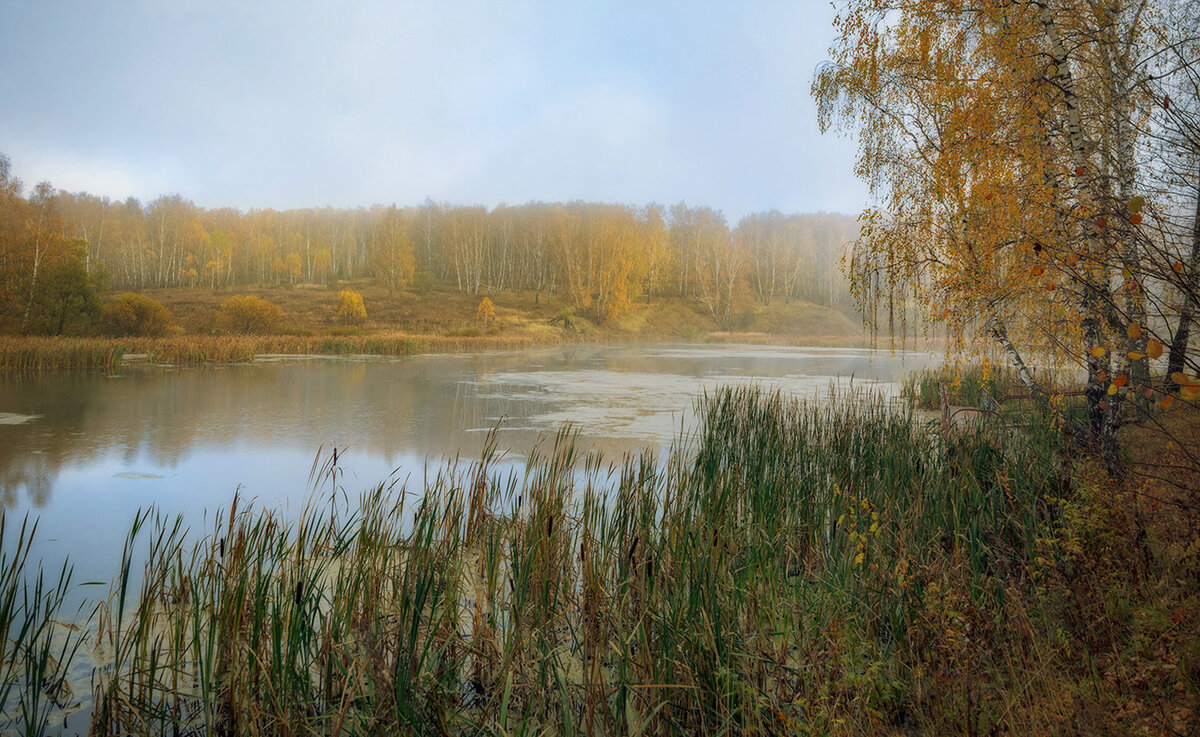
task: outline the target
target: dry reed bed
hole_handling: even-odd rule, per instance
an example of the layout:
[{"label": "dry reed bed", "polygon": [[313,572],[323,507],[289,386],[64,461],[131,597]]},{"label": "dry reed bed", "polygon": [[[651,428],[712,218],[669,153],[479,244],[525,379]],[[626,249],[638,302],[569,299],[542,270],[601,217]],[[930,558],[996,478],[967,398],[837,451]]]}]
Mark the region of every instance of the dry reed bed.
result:
[{"label": "dry reed bed", "polygon": [[64,338],[0,336],[0,373],[40,372],[61,371],[111,371],[121,366],[126,347],[122,342],[97,338]]},{"label": "dry reed bed", "polygon": [[[998,438],[982,430],[948,440],[877,397],[857,394],[812,406],[746,388],[723,390],[700,401],[701,427],[663,458],[631,457],[610,466],[597,456],[579,456],[565,433],[519,476],[498,474],[492,450],[468,470],[447,469],[416,497],[383,483],[356,503],[315,506],[292,522],[271,511],[234,509],[198,540],[181,521],[142,514],[129,537],[117,585],[96,619],[104,660],[96,673],[92,730],[97,734],[626,734],[872,733],[915,729],[988,732],[1045,687],[1051,673],[1020,673],[1030,690],[1004,691],[1009,657],[1030,646],[1029,614],[1012,594],[1049,523],[1062,474],[1055,432]],[[326,463],[324,498],[338,499],[339,470]]]},{"label": "dry reed bed", "polygon": [[249,362],[257,356],[272,354],[303,355],[359,355],[400,356],[424,353],[521,348],[536,344],[535,338],[524,336],[447,336],[386,333],[371,335],[331,336],[194,336],[175,338],[152,338],[0,337],[0,373],[16,373],[114,371],[130,356],[144,356],[152,363],[179,365]]}]

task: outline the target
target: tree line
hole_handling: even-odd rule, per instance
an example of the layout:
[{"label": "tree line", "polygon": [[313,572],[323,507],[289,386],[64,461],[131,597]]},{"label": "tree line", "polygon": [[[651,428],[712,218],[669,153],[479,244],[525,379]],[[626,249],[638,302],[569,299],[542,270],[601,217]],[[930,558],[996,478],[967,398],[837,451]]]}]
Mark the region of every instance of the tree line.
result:
[{"label": "tree line", "polygon": [[803,299],[848,311],[855,309],[839,262],[859,231],[855,219],[835,214],[786,215],[776,211],[747,215],[732,227],[720,212],[706,207],[608,204],[581,202],[486,207],[456,206],[429,201],[417,206],[242,210],[202,208],[175,194],[145,203],[62,191],[42,182],[25,195],[7,160],[0,157],[0,300],[6,332],[55,332],[56,326],[32,318],[43,311],[35,302],[66,263],[77,277],[127,290],[191,287],[225,288],[374,279],[393,293],[408,289],[429,289],[435,284],[467,294],[529,292],[537,303],[552,295],[600,323],[623,311],[633,299],[671,295],[696,300],[719,326],[729,322],[734,299],[753,298],[762,303]]}]

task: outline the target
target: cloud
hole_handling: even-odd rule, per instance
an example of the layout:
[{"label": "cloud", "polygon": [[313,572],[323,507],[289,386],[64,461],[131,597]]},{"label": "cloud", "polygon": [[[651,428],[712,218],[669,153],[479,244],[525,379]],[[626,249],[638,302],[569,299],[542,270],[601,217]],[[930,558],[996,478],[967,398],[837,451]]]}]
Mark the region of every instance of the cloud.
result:
[{"label": "cloud", "polygon": [[131,197],[147,200],[168,192],[173,179],[168,176],[152,175],[129,166],[124,162],[110,158],[89,156],[77,153],[39,150],[34,154],[19,146],[9,157],[24,164],[19,172],[27,191],[39,182],[48,181],[57,189],[72,192],[87,192],[103,195],[115,200]]},{"label": "cloud", "polygon": [[829,9],[817,2],[698,3],[653,2],[555,3],[417,2],[165,4],[145,1],[107,4],[0,3],[0,94],[0,146],[25,180],[48,177],[60,188],[83,188],[111,196],[179,193],[203,205],[248,208],[419,202],[427,196],[455,203],[499,204],[529,200],[686,201],[722,208],[731,217],[759,208],[858,210],[866,189],[852,179],[853,149],[846,142],[818,135],[806,86],[830,39]]}]

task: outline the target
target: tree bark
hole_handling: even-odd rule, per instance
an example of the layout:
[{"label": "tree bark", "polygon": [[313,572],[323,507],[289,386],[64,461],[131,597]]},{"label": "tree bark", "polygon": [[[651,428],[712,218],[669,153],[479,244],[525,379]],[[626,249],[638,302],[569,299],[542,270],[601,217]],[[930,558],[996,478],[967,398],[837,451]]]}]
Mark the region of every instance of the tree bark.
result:
[{"label": "tree bark", "polygon": [[[1116,420],[1119,403],[1117,394],[1106,399],[1106,387],[1098,379],[1108,368],[1107,353],[1095,357],[1090,351],[1103,345],[1102,312],[1106,303],[1107,268],[1103,264],[1105,246],[1094,222],[1089,222],[1084,229],[1090,264],[1082,284],[1083,292],[1082,304],[1084,316],[1082,323],[1084,333],[1088,380],[1085,392],[1091,427],[1110,472],[1118,471],[1119,464],[1119,449],[1116,438]],[[1067,51],[1053,14],[1046,2],[1038,1],[1039,15],[1050,49],[1067,113],[1067,131],[1071,160],[1076,168],[1077,190],[1084,191],[1082,177],[1087,176],[1089,166],[1086,143],[1083,133],[1080,105]]]},{"label": "tree bark", "polygon": [[1166,391],[1175,392],[1179,387],[1169,378],[1173,373],[1182,371],[1185,366],[1190,334],[1198,288],[1200,288],[1200,187],[1198,185],[1192,235],[1192,247],[1186,274],[1179,320],[1172,338],[1169,352],[1166,383]]}]

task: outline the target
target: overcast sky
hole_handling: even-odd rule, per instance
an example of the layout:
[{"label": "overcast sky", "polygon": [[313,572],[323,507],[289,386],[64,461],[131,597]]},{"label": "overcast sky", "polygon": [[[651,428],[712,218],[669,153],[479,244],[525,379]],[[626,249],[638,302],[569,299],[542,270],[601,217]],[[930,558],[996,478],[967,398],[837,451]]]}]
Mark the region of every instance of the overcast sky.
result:
[{"label": "overcast sky", "polygon": [[0,0],[0,148],[27,186],[44,179],[63,189],[145,199],[177,192],[203,206],[247,209],[418,203],[428,197],[461,205],[582,199],[637,204],[686,202],[717,207],[732,219],[757,210],[858,212],[867,191],[852,175],[854,142],[818,132],[808,84],[828,53],[833,12],[826,0],[641,2],[241,2]]}]

